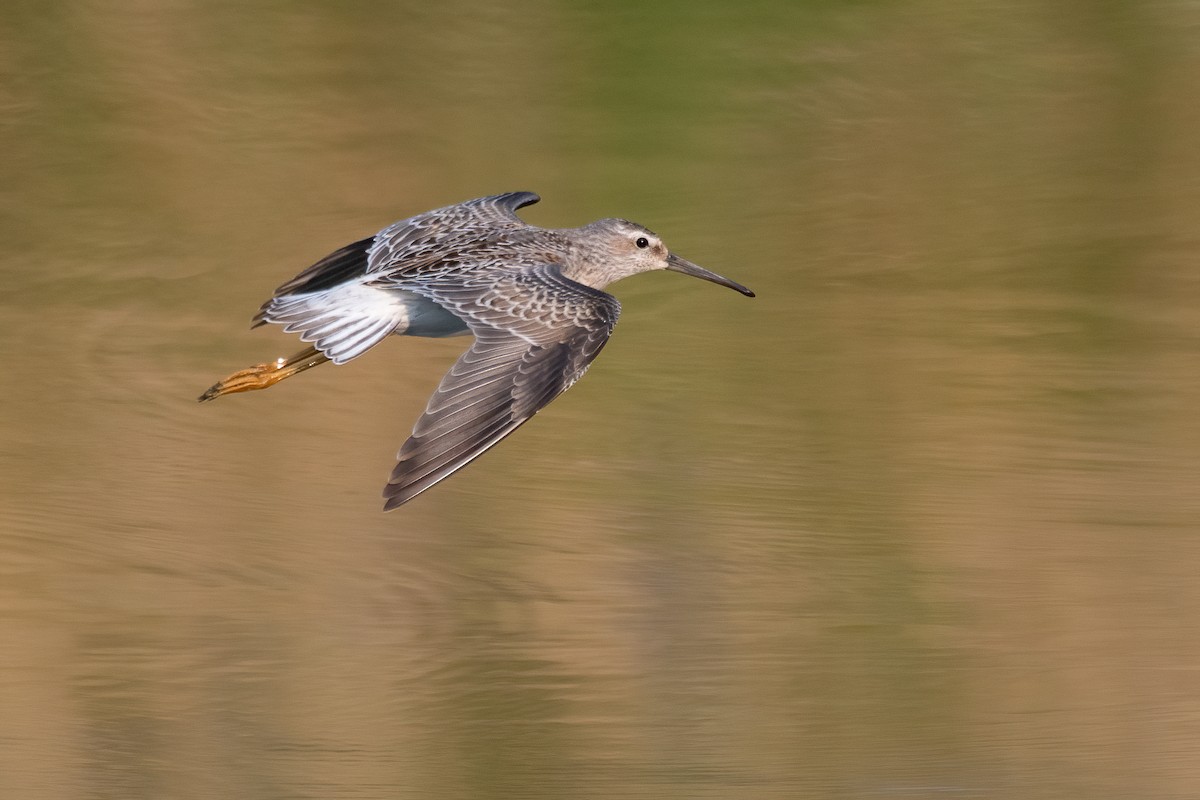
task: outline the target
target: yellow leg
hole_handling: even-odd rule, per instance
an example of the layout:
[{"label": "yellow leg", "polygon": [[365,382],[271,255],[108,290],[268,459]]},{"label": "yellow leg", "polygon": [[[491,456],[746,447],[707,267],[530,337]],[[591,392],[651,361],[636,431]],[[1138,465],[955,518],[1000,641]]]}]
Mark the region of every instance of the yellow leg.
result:
[{"label": "yellow leg", "polygon": [[212,386],[197,399],[201,402],[208,401],[223,395],[240,392],[264,389],[298,373],[327,362],[329,358],[313,347],[310,347],[288,358],[280,358],[270,364],[261,364],[233,373]]}]

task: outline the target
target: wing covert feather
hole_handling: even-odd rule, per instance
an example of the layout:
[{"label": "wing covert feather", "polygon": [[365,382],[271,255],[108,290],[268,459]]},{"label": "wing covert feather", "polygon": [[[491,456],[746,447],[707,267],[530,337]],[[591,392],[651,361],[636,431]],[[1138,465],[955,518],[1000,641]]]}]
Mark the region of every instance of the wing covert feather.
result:
[{"label": "wing covert feather", "polygon": [[[579,379],[606,343],[619,314],[619,303],[608,294],[569,281],[552,264],[513,277],[525,292],[534,292],[539,313],[522,316],[495,302],[491,290],[475,292],[469,300],[457,284],[453,307],[468,323],[477,338],[444,377],[398,455],[398,462],[384,491],[386,511],[399,506],[450,475],[505,438]],[[441,302],[451,302],[434,287],[427,290]],[[512,296],[503,286],[497,288],[501,295]]]}]

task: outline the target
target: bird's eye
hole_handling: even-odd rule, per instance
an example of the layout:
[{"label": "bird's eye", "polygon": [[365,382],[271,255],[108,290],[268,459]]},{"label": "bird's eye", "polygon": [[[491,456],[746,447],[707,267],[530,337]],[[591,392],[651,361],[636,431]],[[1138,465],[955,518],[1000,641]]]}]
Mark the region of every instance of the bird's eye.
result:
[{"label": "bird's eye", "polygon": [[635,243],[638,248],[643,249],[649,247],[649,240],[645,237],[638,237]]}]

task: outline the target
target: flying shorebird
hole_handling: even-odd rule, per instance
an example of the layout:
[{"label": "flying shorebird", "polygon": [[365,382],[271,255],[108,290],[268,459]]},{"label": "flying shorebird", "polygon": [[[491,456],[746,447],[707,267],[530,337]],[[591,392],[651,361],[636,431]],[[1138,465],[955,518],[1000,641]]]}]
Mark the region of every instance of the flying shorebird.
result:
[{"label": "flying shorebird", "polygon": [[702,278],[754,297],[750,289],[672,254],[652,230],[622,219],[603,219],[576,229],[545,229],[525,224],[515,212],[541,199],[532,192],[515,192],[467,201],[396,222],[376,234],[335,251],[278,288],[253,319],[252,327],[275,323],[312,345],[295,355],[233,373],[199,396],[202,402],[230,393],[262,389],[326,361],[344,365],[393,334],[439,338],[470,333],[476,338],[442,380],[403,447],[384,491],[385,511],[396,508],[463,467],[523,424],[581,377],[607,341],[620,313],[619,301],[602,290],[611,282],[642,272],[667,269]]}]

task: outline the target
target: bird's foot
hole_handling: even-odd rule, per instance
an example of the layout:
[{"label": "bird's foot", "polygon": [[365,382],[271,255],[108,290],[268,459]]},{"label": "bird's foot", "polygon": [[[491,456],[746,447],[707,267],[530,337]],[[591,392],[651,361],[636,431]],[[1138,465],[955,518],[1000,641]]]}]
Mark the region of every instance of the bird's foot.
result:
[{"label": "bird's foot", "polygon": [[281,373],[284,359],[280,358],[274,362],[266,364],[260,364],[235,372],[214,384],[197,399],[201,402],[208,401],[227,394],[265,389],[287,376]]},{"label": "bird's foot", "polygon": [[199,402],[209,401],[227,394],[265,389],[295,374],[328,361],[328,358],[314,348],[309,348],[288,358],[279,358],[270,363],[260,364],[235,372],[213,385],[198,398]]}]

